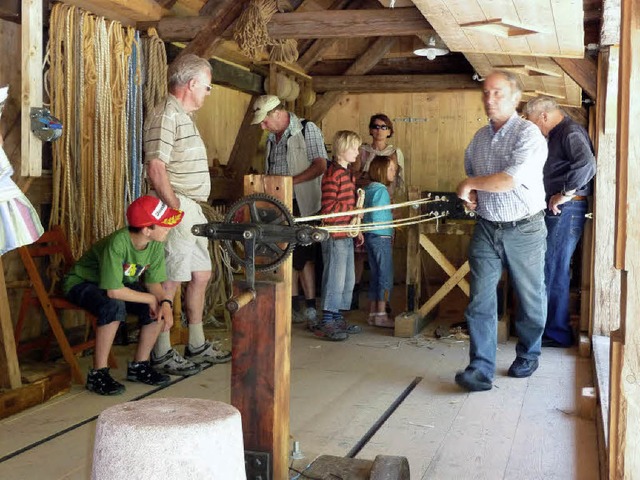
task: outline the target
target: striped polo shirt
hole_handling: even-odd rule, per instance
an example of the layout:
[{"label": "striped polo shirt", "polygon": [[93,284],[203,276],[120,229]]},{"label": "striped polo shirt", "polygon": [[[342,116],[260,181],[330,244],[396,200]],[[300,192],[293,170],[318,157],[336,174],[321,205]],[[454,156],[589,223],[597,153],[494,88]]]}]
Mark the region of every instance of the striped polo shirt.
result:
[{"label": "striped polo shirt", "polygon": [[[356,191],[353,173],[349,170],[339,165],[336,161],[330,162],[322,180],[321,214],[341,212],[347,212],[355,209],[356,201]],[[347,225],[350,221],[353,215],[342,216],[329,218],[323,220],[324,225]],[[347,233],[331,233],[332,238],[343,238],[348,236]]]},{"label": "striped polo shirt", "polygon": [[179,102],[173,95],[169,94],[166,100],[155,107],[145,121],[144,130],[144,140],[145,164],[156,157],[165,163],[169,181],[175,193],[183,195],[195,201],[207,201],[211,188],[208,162],[205,145],[194,122],[190,115],[186,113]]}]

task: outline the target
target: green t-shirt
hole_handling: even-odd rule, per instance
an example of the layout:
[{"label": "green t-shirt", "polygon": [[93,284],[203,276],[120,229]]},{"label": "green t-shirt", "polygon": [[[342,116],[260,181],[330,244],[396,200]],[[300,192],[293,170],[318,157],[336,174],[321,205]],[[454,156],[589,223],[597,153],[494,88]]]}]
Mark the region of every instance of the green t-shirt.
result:
[{"label": "green t-shirt", "polygon": [[147,283],[159,283],[166,280],[164,246],[161,242],[151,241],[144,250],[136,250],[132,242],[131,237],[127,228],[123,228],[102,239],[93,245],[74,265],[64,278],[63,289],[66,295],[75,285],[86,282],[96,283],[102,290],[117,289],[134,284],[141,280]]}]

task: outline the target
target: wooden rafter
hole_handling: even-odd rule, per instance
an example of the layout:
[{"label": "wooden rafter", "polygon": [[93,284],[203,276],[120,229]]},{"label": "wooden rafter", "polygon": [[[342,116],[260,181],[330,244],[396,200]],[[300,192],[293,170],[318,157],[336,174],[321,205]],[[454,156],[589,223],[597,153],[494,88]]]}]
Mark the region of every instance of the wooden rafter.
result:
[{"label": "wooden rafter", "polygon": [[[307,71],[312,66],[336,43],[336,39],[319,39],[315,40],[302,40],[298,45],[298,49],[302,54],[298,60],[298,64],[303,70]],[[340,10],[355,6],[360,3],[359,1],[349,0],[336,0],[327,8],[330,10]]]},{"label": "wooden rafter", "polygon": [[[344,73],[344,75],[364,75],[374,67],[389,51],[397,40],[392,37],[379,37],[370,46]],[[331,108],[346,93],[343,91],[336,91],[332,92],[328,92],[319,100],[313,105],[309,118],[316,123],[322,120]]]},{"label": "wooden rafter", "polygon": [[470,75],[459,74],[457,75],[381,75],[317,76],[313,77],[313,87],[316,92],[343,91],[351,93],[413,92],[441,91],[469,89],[478,90],[478,83],[473,80]]},{"label": "wooden rafter", "polygon": [[[207,20],[206,24],[196,31],[197,33],[184,50],[183,54],[191,53],[206,58],[212,57],[215,49],[222,40],[222,35],[228,27],[232,24],[248,2],[248,0],[209,0],[201,10],[201,14],[204,12],[210,15]],[[160,35],[165,41],[169,41],[161,34]]]},{"label": "wooden rafter", "polygon": [[338,11],[328,10],[321,12],[298,12],[274,15],[268,26],[269,35],[274,39],[302,38],[371,37],[373,32],[377,37],[419,34],[428,34],[434,30],[417,8],[383,10],[379,9],[371,10],[344,10]]},{"label": "wooden rafter", "polygon": [[563,71],[577,83],[587,94],[590,98],[595,100],[596,96],[596,89],[597,67],[595,60],[594,60],[589,57],[582,59],[553,58],[557,65],[561,67]]},{"label": "wooden rafter", "polygon": [[[313,12],[298,12],[275,14],[268,25],[269,34],[273,39],[333,38],[398,36],[405,35],[430,35],[434,30],[416,8],[392,10],[377,9],[369,10],[344,10]],[[231,21],[241,12],[243,1],[223,0],[218,3],[220,13],[206,16],[180,17],[167,17],[155,22],[142,22],[136,27],[143,29],[152,26],[156,28],[163,41],[189,41],[197,34],[223,22],[226,10],[231,9],[235,14]],[[219,32],[216,36],[223,36],[225,29],[218,28]],[[231,22],[223,23],[229,27]]]}]

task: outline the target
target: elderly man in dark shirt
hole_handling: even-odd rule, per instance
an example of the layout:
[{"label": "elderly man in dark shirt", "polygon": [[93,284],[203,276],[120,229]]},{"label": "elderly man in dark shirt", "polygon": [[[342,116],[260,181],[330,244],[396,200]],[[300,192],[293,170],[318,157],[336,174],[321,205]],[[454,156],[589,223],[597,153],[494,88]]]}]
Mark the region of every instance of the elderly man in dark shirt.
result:
[{"label": "elderly man in dark shirt", "polygon": [[547,319],[542,342],[543,347],[569,347],[574,344],[573,331],[569,322],[570,261],[577,244],[583,233],[586,212],[588,207],[586,197],[592,194],[592,179],[595,174],[596,168],[593,146],[585,129],[564,114],[552,98],[542,96],[529,101],[526,108],[527,118],[539,127],[542,133],[548,140],[548,157],[543,170],[547,207],[545,219],[548,231],[545,264],[545,278],[548,302]]}]

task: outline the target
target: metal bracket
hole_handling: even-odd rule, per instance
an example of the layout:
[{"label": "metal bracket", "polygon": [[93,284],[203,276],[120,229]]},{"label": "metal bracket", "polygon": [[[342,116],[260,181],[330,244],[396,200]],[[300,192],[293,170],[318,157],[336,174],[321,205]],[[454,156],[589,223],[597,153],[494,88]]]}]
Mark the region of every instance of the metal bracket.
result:
[{"label": "metal bracket", "polygon": [[271,480],[271,454],[267,452],[246,451],[245,452],[245,467],[247,480]]}]

